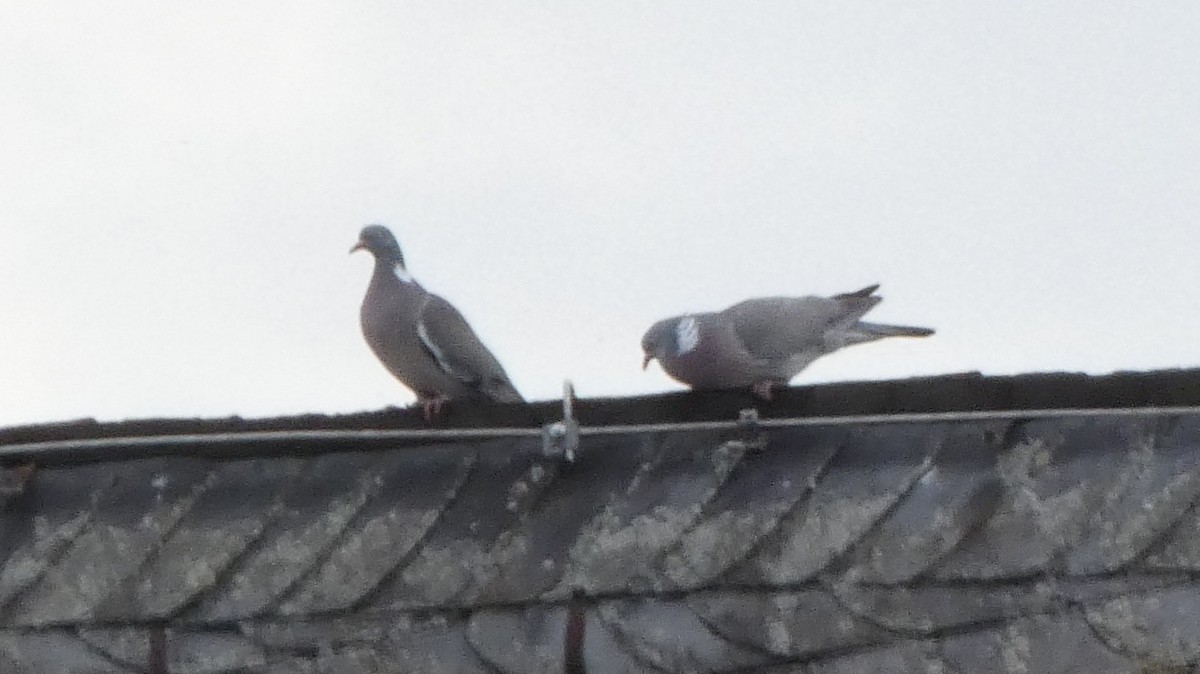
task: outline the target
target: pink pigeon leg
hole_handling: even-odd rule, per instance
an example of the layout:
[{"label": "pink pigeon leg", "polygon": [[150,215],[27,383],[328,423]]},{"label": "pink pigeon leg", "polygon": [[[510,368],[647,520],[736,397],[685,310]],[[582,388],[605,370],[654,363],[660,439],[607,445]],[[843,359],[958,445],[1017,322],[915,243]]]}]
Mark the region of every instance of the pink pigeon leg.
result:
[{"label": "pink pigeon leg", "polygon": [[442,411],[449,399],[441,394],[436,396],[424,397],[419,398],[418,402],[422,408],[423,419],[426,423],[430,423],[436,418],[441,415]]},{"label": "pink pigeon leg", "polygon": [[770,380],[763,380],[753,385],[752,390],[757,396],[766,401],[772,401],[774,394],[774,388],[781,386],[778,382]]}]

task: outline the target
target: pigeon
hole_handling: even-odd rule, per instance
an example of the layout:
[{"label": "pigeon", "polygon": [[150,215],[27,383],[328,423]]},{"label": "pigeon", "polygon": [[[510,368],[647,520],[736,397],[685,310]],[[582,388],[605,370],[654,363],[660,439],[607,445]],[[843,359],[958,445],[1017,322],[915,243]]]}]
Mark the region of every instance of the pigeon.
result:
[{"label": "pigeon", "polygon": [[923,337],[933,334],[934,329],[863,322],[860,318],[883,299],[875,293],[879,286],[873,285],[857,291],[833,296],[771,297],[748,299],[718,312],[688,314],[660,320],[647,331],[642,339],[643,369],[655,358],[669,376],[694,388],[730,388],[748,386],[762,399],[771,400],[773,389],[783,386],[816,359],[844,347],[888,337]]},{"label": "pigeon", "polygon": [[447,401],[457,399],[503,403],[524,401],[493,354],[488,350],[458,310],[446,300],[422,287],[407,269],[401,250],[393,234],[385,226],[374,224],[363,228],[350,253],[365,249],[374,256],[374,270],[360,310],[361,327],[367,344],[389,372],[415,393],[427,422],[436,416]]}]

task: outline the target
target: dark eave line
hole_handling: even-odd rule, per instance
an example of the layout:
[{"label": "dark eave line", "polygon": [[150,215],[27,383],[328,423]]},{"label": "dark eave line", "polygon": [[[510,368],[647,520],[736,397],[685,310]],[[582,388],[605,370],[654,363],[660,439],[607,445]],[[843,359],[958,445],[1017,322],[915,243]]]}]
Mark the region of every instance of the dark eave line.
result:
[{"label": "dark eave line", "polygon": [[[219,459],[239,459],[387,450],[405,447],[505,439],[535,439],[544,437],[545,429],[496,427],[491,428],[443,429],[291,430],[169,434],[0,444],[0,464],[33,462],[43,466],[165,457]],[[1200,406],[1154,407],[1094,409],[1047,409],[913,413],[741,420],[585,426],[578,429],[581,436],[734,429],[752,427],[769,428],[927,423],[966,423],[984,421],[1025,421],[1037,419],[1073,417],[1098,418],[1200,415]]]}]

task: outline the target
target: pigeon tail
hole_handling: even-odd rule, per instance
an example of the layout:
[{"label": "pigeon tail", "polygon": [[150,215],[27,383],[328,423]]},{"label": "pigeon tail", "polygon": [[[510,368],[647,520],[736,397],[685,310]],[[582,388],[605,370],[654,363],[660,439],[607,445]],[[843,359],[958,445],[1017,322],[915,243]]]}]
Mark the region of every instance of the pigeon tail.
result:
[{"label": "pigeon tail", "polygon": [[833,296],[834,299],[863,298],[872,296],[875,291],[879,289],[880,284],[875,284],[856,291],[838,294]]},{"label": "pigeon tail", "polygon": [[929,328],[910,326],[893,325],[863,322],[859,321],[853,328],[853,332],[861,333],[871,339],[875,339],[887,337],[924,337],[934,334],[934,330]]},{"label": "pigeon tail", "polygon": [[509,381],[501,379],[495,379],[480,383],[480,389],[484,396],[489,400],[496,403],[523,403],[527,401],[524,398]]}]

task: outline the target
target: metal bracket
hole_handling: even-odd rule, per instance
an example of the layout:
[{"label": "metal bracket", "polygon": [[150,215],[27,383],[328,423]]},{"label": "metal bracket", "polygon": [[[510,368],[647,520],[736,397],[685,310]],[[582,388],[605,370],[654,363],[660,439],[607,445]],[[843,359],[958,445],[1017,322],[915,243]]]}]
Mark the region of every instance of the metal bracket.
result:
[{"label": "metal bracket", "polygon": [[745,448],[758,450],[764,448],[768,441],[766,432],[760,424],[759,411],[755,408],[747,408],[739,411],[737,422],[738,433],[741,437],[740,441]]},{"label": "metal bracket", "polygon": [[563,420],[546,424],[543,428],[543,454],[547,456],[564,458],[569,462],[574,462],[580,441],[580,427],[574,417],[574,403],[575,397],[573,385],[568,379],[563,382],[562,406],[563,412]]},{"label": "metal bracket", "polygon": [[759,415],[757,408],[747,408],[739,411],[738,420],[738,427],[754,429],[758,427]]}]

